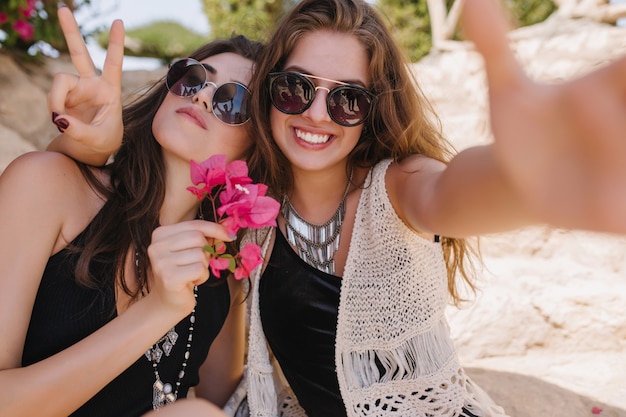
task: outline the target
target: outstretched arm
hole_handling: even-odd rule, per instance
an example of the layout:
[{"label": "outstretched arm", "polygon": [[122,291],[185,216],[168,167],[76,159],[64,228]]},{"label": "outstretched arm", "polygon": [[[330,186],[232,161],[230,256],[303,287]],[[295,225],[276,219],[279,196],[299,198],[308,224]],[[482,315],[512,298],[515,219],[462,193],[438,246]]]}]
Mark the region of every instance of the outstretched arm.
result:
[{"label": "outstretched arm", "polygon": [[626,57],[577,79],[558,84],[539,83],[529,79],[508,46],[508,22],[496,0],[465,0],[463,21],[465,33],[483,56],[489,90],[490,122],[496,140],[493,144],[469,148],[459,153],[446,165],[418,156],[406,159],[390,171],[389,192],[399,215],[417,230],[457,237],[506,231],[534,223],[546,223],[559,227],[621,233],[626,232],[626,68]]},{"label": "outstretched arm", "polygon": [[68,47],[72,61],[78,74],[57,74],[54,78],[51,90],[48,95],[48,106],[54,122],[61,133],[48,146],[48,150],[61,152],[91,165],[103,165],[121,144],[123,131],[121,92],[122,67],[124,47],[124,28],[121,20],[116,20],[111,27],[107,54],[101,76],[97,71],[90,56],[76,22],[68,7],[59,7],[58,16]]},{"label": "outstretched arm", "polygon": [[469,39],[473,41],[484,58],[488,84],[491,124],[495,137],[494,152],[497,164],[532,213],[541,220],[561,227],[589,229],[622,233],[626,232],[626,107],[626,57],[622,57],[609,65],[576,79],[560,84],[543,84],[532,81],[525,74],[509,48],[506,36],[507,22],[494,0],[466,0],[464,15],[464,30]]}]

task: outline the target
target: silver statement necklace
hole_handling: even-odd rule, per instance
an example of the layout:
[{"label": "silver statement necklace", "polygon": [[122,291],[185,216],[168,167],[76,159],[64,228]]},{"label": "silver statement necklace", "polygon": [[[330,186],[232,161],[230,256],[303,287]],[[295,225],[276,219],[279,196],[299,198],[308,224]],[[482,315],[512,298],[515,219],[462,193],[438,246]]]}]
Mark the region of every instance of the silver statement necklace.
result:
[{"label": "silver statement necklace", "polygon": [[[166,404],[172,403],[177,400],[179,389],[186,370],[188,360],[190,356],[190,351],[192,344],[195,321],[195,315],[196,307],[194,307],[189,317],[189,334],[187,340],[186,348],[181,367],[176,381],[174,385],[168,382],[163,382],[158,371],[158,366],[163,356],[169,357],[170,354],[179,337],[174,326],[150,348],[146,351],[145,355],[152,365],[155,381],[153,385],[153,409],[157,410]],[[139,258],[138,253],[135,253],[135,262],[138,269],[139,264]],[[194,287],[195,306],[197,303],[197,286]]]},{"label": "silver statement necklace", "polygon": [[[155,380],[153,387],[153,409],[157,410],[166,404],[172,403],[177,400],[180,386],[186,370],[188,360],[190,356],[190,351],[192,344],[195,321],[195,306],[189,317],[189,334],[187,340],[186,348],[181,368],[174,386],[168,382],[163,382],[158,371],[158,365],[163,355],[168,356],[177,340],[178,335],[174,327],[168,331],[166,335],[159,340],[154,346],[147,350],[145,354],[147,358],[151,361]],[[194,286],[194,296],[197,304],[197,286]]]},{"label": "silver statement necklace", "polygon": [[331,274],[335,274],[335,265],[334,256],[339,247],[341,226],[345,215],[345,203],[347,195],[352,179],[352,170],[340,204],[336,211],[328,221],[321,225],[315,225],[308,222],[300,216],[291,204],[287,195],[285,195],[283,203],[282,214],[285,220],[286,226],[287,239],[291,245],[297,248],[299,257],[312,266],[321,271]]}]

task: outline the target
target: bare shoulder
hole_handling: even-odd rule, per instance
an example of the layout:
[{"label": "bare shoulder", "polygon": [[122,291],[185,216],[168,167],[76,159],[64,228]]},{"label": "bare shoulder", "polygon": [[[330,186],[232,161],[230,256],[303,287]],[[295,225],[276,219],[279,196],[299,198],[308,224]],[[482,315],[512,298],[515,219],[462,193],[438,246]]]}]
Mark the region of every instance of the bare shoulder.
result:
[{"label": "bare shoulder", "polygon": [[431,240],[432,234],[428,232],[429,228],[425,219],[429,219],[429,214],[432,210],[433,194],[441,174],[447,168],[444,163],[432,158],[421,155],[411,155],[401,161],[392,163],[387,171],[385,181],[388,195],[397,215],[410,227],[426,239]]},{"label": "bare shoulder", "polygon": [[2,174],[1,186],[11,188],[11,194],[15,196],[22,196],[29,201],[40,198],[51,202],[51,197],[55,200],[68,199],[86,191],[88,186],[76,163],[67,156],[54,152],[37,151],[24,154],[18,157],[10,163]]},{"label": "bare shoulder", "polygon": [[400,161],[391,163],[387,171],[387,179],[396,182],[402,179],[407,179],[408,177],[421,176],[428,176],[439,173],[445,169],[445,164],[437,160],[423,155],[416,154],[405,158]]},{"label": "bare shoulder", "polygon": [[86,180],[76,162],[67,156],[54,152],[36,151],[24,154],[12,161],[0,176],[0,199],[5,200],[0,206],[0,212],[8,218],[25,217],[30,219],[28,223],[21,226],[32,228],[36,227],[45,228],[53,236],[57,236],[54,251],[66,245],[67,241],[79,233],[89,222],[104,203],[95,193]]},{"label": "bare shoulder", "polygon": [[77,169],[76,164],[68,157],[60,153],[44,151],[31,151],[23,154],[15,158],[7,167],[2,175],[7,174],[25,176],[29,177],[35,175],[39,175],[45,172],[52,174],[62,171]]}]

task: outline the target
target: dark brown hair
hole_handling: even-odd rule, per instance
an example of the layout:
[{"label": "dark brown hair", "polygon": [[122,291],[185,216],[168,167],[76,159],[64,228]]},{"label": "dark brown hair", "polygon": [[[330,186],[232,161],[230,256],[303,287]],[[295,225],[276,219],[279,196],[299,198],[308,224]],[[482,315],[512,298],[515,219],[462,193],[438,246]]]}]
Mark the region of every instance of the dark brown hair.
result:
[{"label": "dark brown hair", "polygon": [[[168,93],[164,78],[157,82],[143,95],[123,109],[124,134],[122,144],[111,163],[103,168],[110,173],[110,186],[105,186],[90,173],[90,168],[83,165],[81,169],[92,187],[106,199],[106,203],[92,221],[92,226],[88,230],[76,269],[76,280],[86,286],[99,289],[108,288],[117,277],[122,288],[133,298],[148,289],[146,278],[148,261],[147,252],[153,230],[159,225],[159,216],[165,193],[165,171],[161,147],[152,133],[152,123],[156,113]],[[239,35],[226,39],[213,41],[197,49],[189,56],[199,61],[220,53],[235,53],[256,63],[262,54],[263,45]],[[89,271],[90,264],[105,254],[114,260],[115,275],[103,277],[110,281],[97,283]],[[131,291],[127,286],[124,274],[124,266],[129,255],[135,256],[135,251],[139,262],[137,273],[139,281],[137,291]],[[206,219],[211,218],[212,210],[202,210]],[[250,122],[246,126],[250,133]]]}]

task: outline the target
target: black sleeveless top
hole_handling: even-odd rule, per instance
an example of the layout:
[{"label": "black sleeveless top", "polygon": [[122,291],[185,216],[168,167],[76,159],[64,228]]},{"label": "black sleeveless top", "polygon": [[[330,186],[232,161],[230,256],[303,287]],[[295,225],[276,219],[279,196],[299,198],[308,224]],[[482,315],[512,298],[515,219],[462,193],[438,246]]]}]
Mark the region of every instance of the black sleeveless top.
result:
[{"label": "black sleeveless top", "polygon": [[[79,254],[64,249],[50,258],[44,272],[35,301],[23,351],[22,366],[27,366],[54,355],[86,337],[116,317],[115,295],[113,286],[102,291],[86,288],[75,283],[74,271]],[[143,355],[132,365],[75,412],[71,416],[106,417],[139,416],[152,409],[152,387],[155,381],[152,363]],[[199,381],[198,371],[207,356],[209,348],[223,325],[229,310],[230,297],[227,283],[213,278],[198,288],[195,331],[185,374],[181,381],[178,398],[186,397],[190,387],[197,385]],[[174,386],[180,372],[189,331],[189,318],[185,318],[175,326],[179,337],[169,357],[163,356],[157,367],[162,381],[169,382]],[[90,270],[95,279],[103,279],[115,273],[112,256],[92,262]],[[82,246],[85,230],[71,243],[78,247]],[[132,335],[119,335],[119,337],[132,337]]]},{"label": "black sleeveless top", "polygon": [[[308,417],[343,417],[347,416],[339,388],[335,364],[335,351],[336,329],[341,286],[341,278],[318,270],[303,261],[291,247],[281,231],[277,228],[275,242],[270,259],[259,283],[259,302],[262,327],[268,342],[287,380]],[[468,408],[464,407],[459,417],[477,417]],[[379,370],[384,371],[384,367],[378,363]],[[435,241],[439,240],[439,236],[435,236]]]},{"label": "black sleeveless top", "polygon": [[292,249],[278,228],[275,241],[270,259],[259,284],[259,297],[261,321],[267,340],[300,404],[305,410],[309,417],[346,417],[346,412],[339,390],[335,364],[335,340],[341,282],[341,278],[318,270],[304,262]]}]

